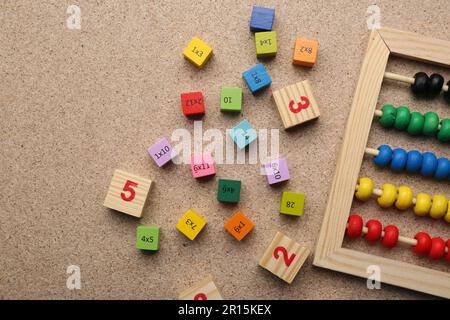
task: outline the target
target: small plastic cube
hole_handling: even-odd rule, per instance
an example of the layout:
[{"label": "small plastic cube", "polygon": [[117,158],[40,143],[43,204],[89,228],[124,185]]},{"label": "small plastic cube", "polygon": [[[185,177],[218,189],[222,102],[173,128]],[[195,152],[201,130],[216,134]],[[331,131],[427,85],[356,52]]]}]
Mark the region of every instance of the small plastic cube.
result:
[{"label": "small plastic cube", "polygon": [[136,234],[136,249],[155,251],[159,250],[159,238],[160,228],[156,226],[138,226]]},{"label": "small plastic cube", "polygon": [[217,200],[223,202],[236,203],[240,201],[240,199],[241,181],[237,180],[233,180],[219,179],[218,186]]},{"label": "small plastic cube", "polygon": [[248,70],[243,73],[243,77],[248,87],[252,94],[254,94],[260,90],[270,85],[272,81],[265,67],[261,64],[257,64],[257,65]]},{"label": "small plastic cube", "polygon": [[275,16],[275,9],[262,7],[253,6],[250,22],[250,30],[254,32],[261,31],[271,31],[272,29]]},{"label": "small plastic cube", "polygon": [[277,159],[279,160],[272,161],[264,165],[265,171],[267,178],[268,182],[270,185],[278,183],[289,180],[290,178],[289,172],[286,160],[284,159]]},{"label": "small plastic cube", "polygon": [[318,51],[319,44],[317,40],[297,39],[295,43],[293,59],[293,64],[298,65],[309,67],[313,67],[317,59]]},{"label": "small plastic cube", "polygon": [[191,209],[189,209],[179,221],[176,226],[176,228],[188,238],[193,241],[201,231],[206,225],[206,220]]},{"label": "small plastic cube", "polygon": [[242,88],[234,87],[222,87],[221,91],[221,95],[220,108],[222,112],[241,112],[242,108],[242,98],[243,94],[242,92]]},{"label": "small plastic cube", "polygon": [[283,192],[282,195],[280,205],[280,213],[290,215],[298,216],[302,216],[303,214],[304,204],[305,198],[304,194],[289,192]]},{"label": "small plastic cube", "polygon": [[205,112],[204,99],[202,92],[192,92],[188,93],[182,93],[181,96],[182,109],[185,116],[199,116],[204,114]]},{"label": "small plastic cube", "polygon": [[162,167],[163,166],[172,160],[176,155],[176,154],[169,142],[166,138],[162,138],[155,143],[155,144],[148,148],[148,153],[158,166],[158,167]]},{"label": "small plastic cube", "polygon": [[207,44],[197,37],[194,37],[188,45],[183,52],[184,57],[199,68],[203,67],[212,55],[212,48],[207,45]]},{"label": "small plastic cube", "polygon": [[239,241],[240,241],[252,230],[254,226],[251,220],[246,217],[242,212],[238,211],[226,222],[224,226],[227,231],[234,237]]},{"label": "small plastic cube", "polygon": [[229,131],[229,135],[234,142],[235,142],[239,149],[243,149],[247,146],[252,142],[257,139],[257,133],[246,119],[242,121],[237,125]]},{"label": "small plastic cube", "polygon": [[260,58],[275,56],[277,53],[277,37],[276,32],[272,31],[268,31],[270,32],[259,32],[255,34],[255,42],[257,57]]},{"label": "small plastic cube", "polygon": [[193,155],[191,158],[191,166],[192,174],[195,179],[200,178],[208,176],[215,175],[216,171],[215,170],[214,160],[210,154],[205,154],[203,155]]}]

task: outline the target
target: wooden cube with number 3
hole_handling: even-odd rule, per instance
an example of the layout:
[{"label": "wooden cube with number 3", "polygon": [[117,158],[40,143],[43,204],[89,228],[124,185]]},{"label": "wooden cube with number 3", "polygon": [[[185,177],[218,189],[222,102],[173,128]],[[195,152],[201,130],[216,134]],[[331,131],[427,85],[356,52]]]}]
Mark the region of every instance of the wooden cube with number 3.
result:
[{"label": "wooden cube with number 3", "polygon": [[115,170],[104,202],[104,206],[139,218],[141,217],[151,185],[152,181],[148,179],[119,170]]},{"label": "wooden cube with number 3", "polygon": [[309,249],[301,245],[279,232],[277,232],[271,243],[263,255],[259,262],[260,266],[274,274],[283,280],[290,284],[293,280],[308,257],[310,253]]},{"label": "wooden cube with number 3", "polygon": [[213,281],[213,277],[210,275],[204,279],[193,286],[183,291],[179,296],[179,300],[223,300],[222,296],[221,296],[219,291]]}]

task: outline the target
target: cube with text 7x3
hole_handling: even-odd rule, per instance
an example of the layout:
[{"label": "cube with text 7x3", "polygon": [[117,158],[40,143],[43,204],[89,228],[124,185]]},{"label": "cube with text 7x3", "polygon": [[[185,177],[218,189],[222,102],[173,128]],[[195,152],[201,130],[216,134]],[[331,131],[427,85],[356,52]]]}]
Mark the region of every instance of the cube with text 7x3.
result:
[{"label": "cube with text 7x3", "polygon": [[201,69],[203,67],[212,55],[212,48],[207,45],[207,44],[197,37],[194,37],[188,45],[183,52],[184,57]]},{"label": "cube with text 7x3", "polygon": [[210,275],[193,286],[183,291],[179,296],[179,300],[223,300],[223,299],[218,289],[213,281],[213,277]]},{"label": "cube with text 7x3", "polygon": [[269,271],[283,280],[290,284],[293,280],[308,257],[310,253],[309,249],[300,245],[278,231],[269,246],[264,253],[259,262],[260,266]]},{"label": "cube with text 7x3", "polygon": [[104,202],[104,206],[139,218],[142,216],[142,212],[145,205],[152,182],[151,180],[134,175],[121,170],[115,170]]},{"label": "cube with text 7x3", "polygon": [[160,228],[156,226],[138,226],[136,233],[136,248],[142,250],[156,251],[159,250],[159,245],[160,241],[159,240]]},{"label": "cube with text 7x3", "polygon": [[215,175],[216,171],[215,170],[214,160],[210,154],[205,154],[201,155],[192,155],[191,160],[191,168],[193,177],[197,179],[198,178],[206,177],[208,176]]},{"label": "cube with text 7x3", "polygon": [[191,240],[194,240],[200,232],[206,225],[206,220],[190,208],[185,214],[179,221],[176,226],[177,229],[187,237]]}]

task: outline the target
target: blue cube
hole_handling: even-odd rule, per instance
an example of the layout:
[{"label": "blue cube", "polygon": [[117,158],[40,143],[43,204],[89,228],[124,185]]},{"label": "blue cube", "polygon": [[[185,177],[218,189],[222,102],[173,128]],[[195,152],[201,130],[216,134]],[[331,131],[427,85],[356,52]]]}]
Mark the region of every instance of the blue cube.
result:
[{"label": "blue cube", "polygon": [[257,65],[243,73],[243,77],[249,89],[252,93],[253,94],[258,91],[270,85],[272,81],[267,71],[263,65],[264,64],[257,64]]},{"label": "blue cube", "polygon": [[257,133],[246,119],[245,119],[229,131],[229,135],[234,142],[235,142],[239,149],[243,149],[252,142],[257,139]]},{"label": "blue cube", "polygon": [[250,30],[254,32],[263,31],[272,31],[272,28],[275,16],[275,10],[276,9],[253,6],[253,8],[250,21]]}]

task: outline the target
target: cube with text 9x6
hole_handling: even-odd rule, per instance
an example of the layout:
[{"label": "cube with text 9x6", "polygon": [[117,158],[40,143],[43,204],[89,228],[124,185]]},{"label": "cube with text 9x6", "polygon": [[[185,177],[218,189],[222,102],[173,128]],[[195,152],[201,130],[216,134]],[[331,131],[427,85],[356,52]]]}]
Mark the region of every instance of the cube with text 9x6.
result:
[{"label": "cube with text 9x6", "polygon": [[176,226],[176,228],[188,238],[193,241],[201,231],[206,225],[206,220],[190,208],[185,214],[179,221]]},{"label": "cube with text 9x6", "polygon": [[304,204],[305,198],[304,194],[295,193],[291,192],[283,192],[282,195],[280,205],[280,213],[290,215],[298,216],[302,216],[303,214]]},{"label": "cube with text 9x6", "polygon": [[198,67],[201,68],[203,67],[212,55],[212,48],[207,45],[207,44],[197,37],[194,37],[188,45],[183,52],[184,57]]},{"label": "cube with text 9x6", "polygon": [[159,250],[159,238],[160,228],[156,226],[138,226],[136,234],[136,249],[155,251]]},{"label": "cube with text 9x6", "polygon": [[243,149],[257,138],[257,133],[246,119],[242,121],[237,125],[229,131],[229,135],[234,142],[235,142],[239,149]]},{"label": "cube with text 9x6", "polygon": [[243,77],[248,87],[252,94],[254,94],[260,90],[270,85],[272,81],[265,67],[261,64],[257,64],[257,65],[248,70],[243,73]]},{"label": "cube with text 9x6", "polygon": [[261,31],[271,31],[272,29],[275,16],[275,9],[255,6],[253,6],[250,22],[250,30],[254,32]]},{"label": "cube with text 9x6", "polygon": [[236,180],[219,179],[218,185],[217,200],[223,202],[236,203],[240,201],[240,199],[241,181],[237,180]]}]

